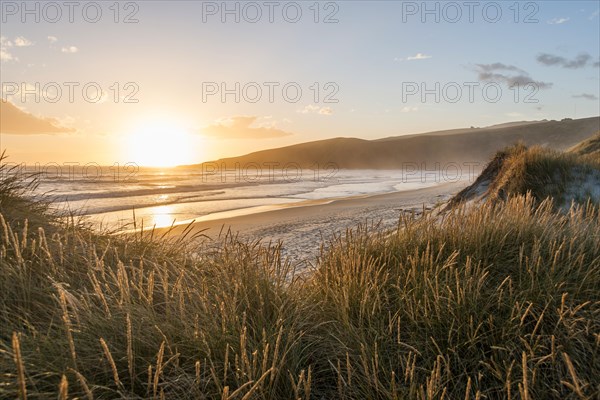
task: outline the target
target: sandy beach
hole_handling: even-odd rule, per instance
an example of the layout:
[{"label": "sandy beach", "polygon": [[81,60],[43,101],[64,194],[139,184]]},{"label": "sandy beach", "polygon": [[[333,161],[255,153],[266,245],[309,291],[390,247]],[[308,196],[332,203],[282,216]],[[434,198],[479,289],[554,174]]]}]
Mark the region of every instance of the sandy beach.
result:
[{"label": "sandy beach", "polygon": [[[402,212],[421,213],[424,207],[431,208],[437,203],[445,201],[470,183],[466,181],[444,183],[431,187],[387,194],[337,199],[327,203],[305,203],[308,205],[290,207],[252,214],[194,222],[191,226],[191,232],[203,231],[207,238],[206,245],[217,245],[228,230],[237,235],[240,241],[254,241],[259,239],[265,243],[282,241],[282,254],[292,262],[305,263],[312,263],[319,252],[319,246],[323,239],[327,240],[337,233],[343,233],[346,229],[355,227],[359,224],[379,224],[381,229],[391,229],[395,227]],[[174,236],[181,235],[188,225],[179,225],[171,229],[167,235]],[[161,234],[167,232],[169,228],[160,228],[154,233]]]}]

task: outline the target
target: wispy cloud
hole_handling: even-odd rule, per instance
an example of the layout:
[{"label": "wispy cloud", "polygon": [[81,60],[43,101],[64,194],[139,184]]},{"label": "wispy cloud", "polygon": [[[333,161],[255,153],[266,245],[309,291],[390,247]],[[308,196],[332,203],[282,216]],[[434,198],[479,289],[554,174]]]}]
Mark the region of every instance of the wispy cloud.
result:
[{"label": "wispy cloud", "polygon": [[56,43],[58,40],[59,39],[55,36],[47,36],[47,40],[51,43]]},{"label": "wispy cloud", "polygon": [[417,112],[420,109],[417,107],[413,107],[405,106],[399,111],[403,113]]},{"label": "wispy cloud", "polygon": [[322,107],[315,105],[310,104],[301,109],[297,110],[297,112],[303,114],[316,113],[322,115],[326,115],[328,116],[333,114],[333,110],[329,107]]},{"label": "wispy cloud", "polygon": [[14,45],[17,47],[25,47],[32,46],[33,44],[33,42],[22,36],[21,36],[14,38]]},{"label": "wispy cloud", "polygon": [[60,50],[64,53],[76,53],[80,50],[75,46],[67,46],[69,47],[64,47]]},{"label": "wispy cloud", "polygon": [[563,24],[569,21],[571,19],[568,17],[564,18],[554,18],[550,20],[547,21],[548,24],[554,25],[558,25]]},{"label": "wispy cloud", "polygon": [[480,70],[485,72],[504,71],[511,71],[518,72],[523,74],[527,74],[525,71],[515,66],[505,64],[498,62],[490,64],[477,64],[477,66]]},{"label": "wispy cloud", "polygon": [[18,57],[13,54],[11,49],[18,47],[25,47],[32,46],[34,43],[22,36],[17,37],[11,41],[8,37],[4,36],[0,36],[0,62],[19,61]]},{"label": "wispy cloud", "polygon": [[18,58],[15,57],[4,48],[0,48],[0,62],[17,61],[18,61]]},{"label": "wispy cloud", "polygon": [[584,93],[580,94],[571,96],[574,98],[579,98],[594,101],[598,100],[600,99],[596,96],[592,94]]},{"label": "wispy cloud", "polygon": [[432,56],[424,54],[419,52],[415,55],[406,57],[407,58],[395,57],[394,60],[396,62],[401,61],[405,61],[423,60],[432,58]]},{"label": "wispy cloud", "polygon": [[593,19],[598,17],[600,14],[600,9],[595,10],[589,17],[589,20],[593,20]]},{"label": "wispy cloud", "polygon": [[416,60],[421,60],[428,59],[432,58],[432,56],[423,54],[424,53],[417,53],[416,55],[407,57],[408,62],[409,61]]},{"label": "wispy cloud", "polygon": [[25,135],[42,134],[57,134],[74,132],[74,129],[61,126],[57,119],[51,118],[39,117],[27,112],[8,101],[0,100],[0,133],[9,134]]},{"label": "wispy cloud", "polygon": [[595,67],[599,67],[600,63],[592,61],[592,56],[586,53],[582,53],[577,56],[571,60],[564,57],[546,53],[541,53],[535,58],[539,63],[548,66],[557,66],[562,68],[571,69],[578,69],[583,68],[589,65]]},{"label": "wispy cloud", "polygon": [[[494,63],[490,64],[476,64],[476,70],[478,74],[478,79],[483,82],[490,82],[503,83],[510,87],[515,85],[520,86],[531,84],[535,85],[539,89],[547,89],[551,88],[553,84],[549,82],[537,81],[532,78],[527,72],[515,66],[501,63]],[[505,72],[513,72],[510,74]]]},{"label": "wispy cloud", "polygon": [[17,61],[19,60],[8,50],[13,46],[13,44],[8,38],[4,36],[0,36],[0,62]]},{"label": "wispy cloud", "polygon": [[310,104],[306,106],[302,109],[296,111],[303,114],[307,114],[313,112],[315,112],[321,108],[315,105]]},{"label": "wispy cloud", "polygon": [[201,130],[204,135],[225,139],[257,139],[281,137],[293,135],[290,133],[276,128],[274,123],[269,123],[270,126],[260,126],[259,117],[255,116],[234,116],[217,122]]}]

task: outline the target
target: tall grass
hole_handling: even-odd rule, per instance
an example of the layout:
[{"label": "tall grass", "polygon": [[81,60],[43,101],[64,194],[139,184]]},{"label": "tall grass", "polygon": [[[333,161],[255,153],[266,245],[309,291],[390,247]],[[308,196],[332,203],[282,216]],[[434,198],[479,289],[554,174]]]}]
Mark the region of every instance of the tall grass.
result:
[{"label": "tall grass", "polygon": [[597,208],[591,205],[574,208],[569,215],[556,215],[549,200],[538,206],[532,197],[518,197],[496,205],[490,203],[467,213],[460,209],[439,222],[431,215],[415,220],[405,219],[393,237],[361,232],[348,235],[323,261],[310,282],[312,298],[321,304],[324,319],[336,321],[321,332],[333,344],[327,354],[340,377],[339,397],[364,398],[586,398],[599,395],[600,359],[599,355],[600,333],[600,220]]},{"label": "tall grass", "polygon": [[[562,152],[540,147],[534,147],[528,148],[520,144],[509,148],[505,152],[506,156],[498,173],[494,178],[489,191],[490,200],[504,199],[513,194],[525,195],[529,192],[539,202],[551,196],[555,201],[555,205],[559,206],[568,200],[565,196],[573,195],[570,189],[589,178],[600,179],[600,158],[586,156],[568,152]],[[586,201],[582,198],[578,202]]]},{"label": "tall grass", "polygon": [[586,158],[590,160],[596,160],[600,159],[600,131],[595,135],[584,141],[570,148],[567,152],[573,153]]},{"label": "tall grass", "polygon": [[56,215],[49,211],[49,203],[39,196],[32,195],[39,185],[38,174],[34,172],[27,172],[22,165],[16,164],[9,164],[7,161],[8,157],[5,150],[0,153],[0,210],[6,219],[19,223],[23,223],[26,219],[30,225],[39,225],[43,224],[48,227]]},{"label": "tall grass", "polygon": [[[600,391],[600,216],[596,204],[575,205],[568,214],[554,213],[550,199],[539,203],[530,196],[515,196],[502,203],[490,203],[468,210],[459,208],[441,218],[427,214],[418,218],[403,217],[393,235],[360,226],[335,239],[310,275],[294,276],[292,265],[281,259],[279,247],[237,242],[231,235],[221,247],[200,246],[194,242],[158,240],[145,233],[120,237],[98,234],[70,222],[34,228],[11,213],[12,205],[0,205],[0,398],[86,398],[355,399],[598,398]],[[32,208],[28,215],[37,220],[46,214],[42,209]],[[3,179],[0,193],[11,194]]]}]

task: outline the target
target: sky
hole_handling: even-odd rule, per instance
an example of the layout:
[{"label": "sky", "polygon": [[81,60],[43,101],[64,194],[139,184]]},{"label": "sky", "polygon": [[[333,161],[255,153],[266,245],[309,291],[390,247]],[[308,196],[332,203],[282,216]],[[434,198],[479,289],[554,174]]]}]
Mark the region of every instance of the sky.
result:
[{"label": "sky", "polygon": [[14,163],[78,163],[160,165],[190,164],[286,145],[343,136],[368,139],[473,126],[485,126],[512,121],[596,117],[600,108],[600,22],[598,1],[329,1],[259,1],[255,2],[167,1],[30,2],[0,1],[0,63],[1,72],[0,145]]}]

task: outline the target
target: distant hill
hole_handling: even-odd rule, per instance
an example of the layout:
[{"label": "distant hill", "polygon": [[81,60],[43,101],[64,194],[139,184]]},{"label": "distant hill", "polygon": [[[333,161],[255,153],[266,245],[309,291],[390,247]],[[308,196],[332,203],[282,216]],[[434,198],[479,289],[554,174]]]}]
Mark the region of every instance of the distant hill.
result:
[{"label": "distant hill", "polygon": [[312,168],[332,163],[343,169],[389,169],[402,168],[404,163],[439,163],[487,162],[496,151],[521,140],[525,145],[537,145],[563,151],[589,137],[600,130],[600,116],[573,120],[510,123],[484,128],[470,128],[385,138],[376,140],[366,140],[354,138],[337,138],[310,142],[256,152],[241,156],[221,159],[215,162],[232,166],[236,163],[243,165],[250,163],[278,163],[282,166],[291,162],[299,164],[303,168]]}]

